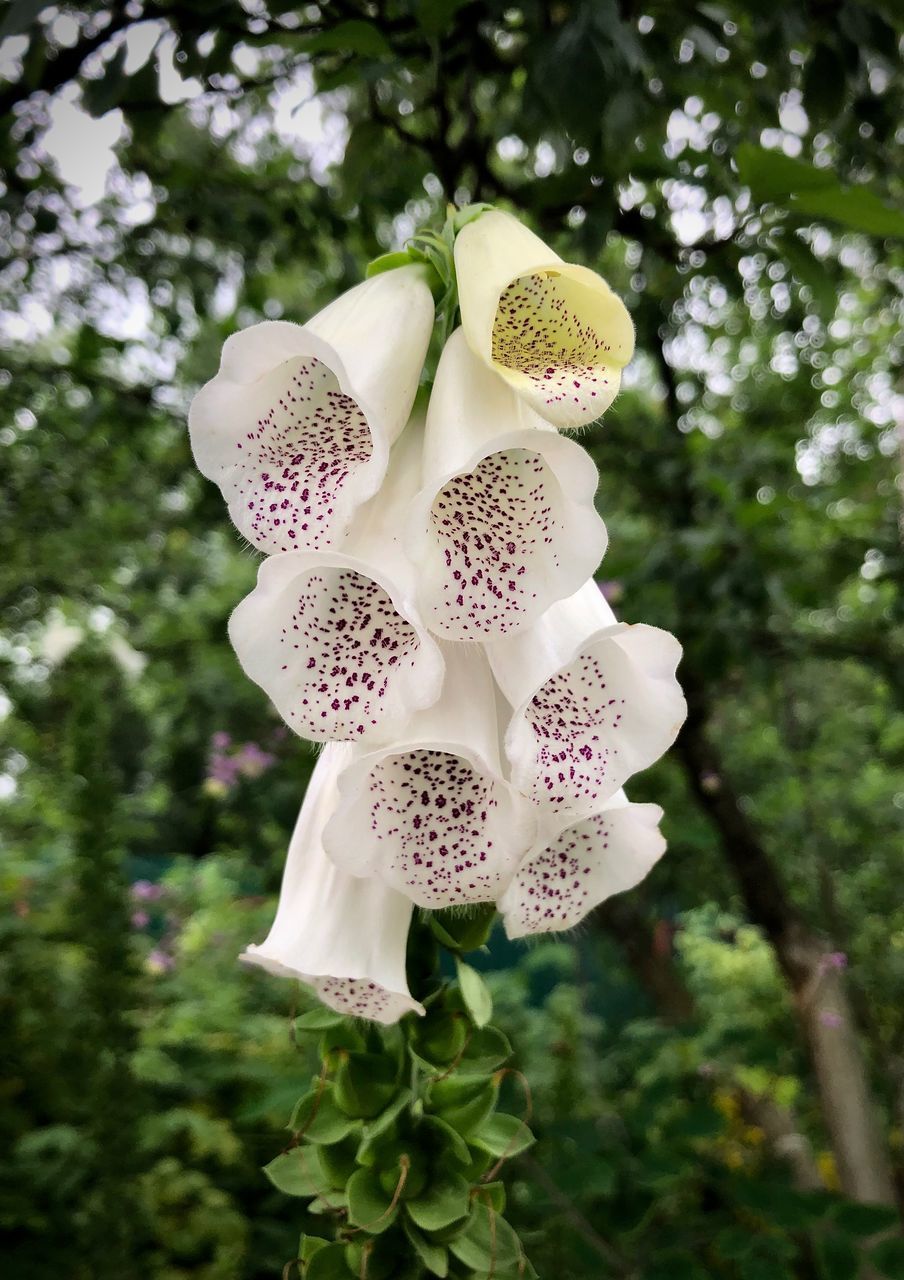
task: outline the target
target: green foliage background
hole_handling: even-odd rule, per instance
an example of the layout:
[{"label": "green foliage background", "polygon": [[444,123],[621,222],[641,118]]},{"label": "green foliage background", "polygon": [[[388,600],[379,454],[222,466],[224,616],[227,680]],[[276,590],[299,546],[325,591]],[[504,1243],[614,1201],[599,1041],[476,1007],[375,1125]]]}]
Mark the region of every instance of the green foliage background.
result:
[{"label": "green foliage background", "polygon": [[[229,331],[268,315],[302,320],[452,200],[493,199],[518,209],[563,253],[603,271],[634,312],[640,348],[625,389],[603,426],[582,437],[598,463],[611,546],[601,571],[621,616],[669,627],[683,641],[691,719],[671,757],[634,782],[632,798],[663,803],[671,852],[639,891],[599,912],[576,936],[523,949],[496,936],[482,967],[530,1088],[537,1147],[511,1162],[509,1214],[543,1280],[614,1276],[654,1280],[852,1280],[869,1254],[872,1276],[904,1277],[894,1205],[868,1206],[837,1158],[850,1123],[818,1054],[832,1031],[859,1051],[893,1193],[904,1185],[904,913],[900,900],[904,814],[904,428],[900,16],[891,1],[788,0],[780,6],[724,2],[360,0],[305,6],[268,0],[56,5],[17,0],[2,11],[0,264],[2,821],[0,1228],[14,1279],[264,1280],[294,1257],[306,1214],[260,1176],[313,1069],[312,1051],[289,1033],[304,996],[235,964],[237,951],[267,930],[289,830],[311,766],[309,750],[282,734],[261,693],[241,676],[224,635],[229,608],[253,585],[255,562],[189,458],[184,410]],[[59,101],[77,95],[91,115],[123,121],[105,199],[84,208],[44,143]],[[215,753],[235,757],[227,783],[207,776]],[[843,1012],[819,1005],[827,981],[843,987]],[[95,145],[74,125],[64,151]]]}]

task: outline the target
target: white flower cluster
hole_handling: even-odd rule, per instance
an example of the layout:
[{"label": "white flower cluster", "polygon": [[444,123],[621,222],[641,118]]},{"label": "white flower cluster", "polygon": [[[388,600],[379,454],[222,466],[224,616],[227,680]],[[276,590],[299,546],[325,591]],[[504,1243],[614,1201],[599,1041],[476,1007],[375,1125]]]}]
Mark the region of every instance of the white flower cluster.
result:
[{"label": "white flower cluster", "polygon": [[593,422],[612,403],[633,350],[633,328],[626,308],[597,274],[562,260],[512,216],[490,210],[462,227],[453,248],[462,323],[442,351],[425,416],[412,411],[434,324],[433,298],[420,265],[401,265],[351,289],[304,326],[275,321],[255,325],[225,342],[219,374],[198,393],[190,413],[191,442],[199,469],[220,487],[237,528],[265,555],[254,592],[235,609],[228,630],[239,660],[297,734],[324,743],[292,838],[276,919],[268,938],[243,958],[309,983],[330,1007],[386,1023],[416,1008],[404,978],[406,938],[412,909],[496,901],[510,937],[570,928],[600,901],[639,882],[664,851],[657,806],[629,804],[620,787],[669,748],[686,709],[674,675],[681,651],[673,636],[650,626],[618,624],[592,577],[606,548],[606,530],[593,504],[598,475],[586,451],[559,431]]}]

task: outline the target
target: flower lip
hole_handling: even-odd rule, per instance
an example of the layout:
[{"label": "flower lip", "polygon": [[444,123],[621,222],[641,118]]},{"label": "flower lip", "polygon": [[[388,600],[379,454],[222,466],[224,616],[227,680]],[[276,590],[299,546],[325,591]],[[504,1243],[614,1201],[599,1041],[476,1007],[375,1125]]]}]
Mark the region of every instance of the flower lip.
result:
[{"label": "flower lip", "polygon": [[266,321],[232,335],[224,345],[219,373],[196,394],[189,412],[189,431],[197,468],[220,487],[236,527],[258,548],[267,552],[329,546],[343,537],[356,508],[378,491],[392,446],[411,410],[433,322],[433,298],[418,269],[413,267],[386,273],[351,289],[302,326],[286,321]]},{"label": "flower lip", "polygon": [[528,627],[556,598],[573,593],[597,566],[607,547],[606,529],[593,504],[599,476],[587,452],[552,429],[472,354],[460,329],[449,339],[441,359],[427,415],[422,488],[412,501],[406,536],[421,570],[418,600],[431,628],[448,641],[486,641]]},{"label": "flower lip", "polygon": [[618,623],[595,582],[590,581],[570,598],[553,605],[534,630],[486,647],[493,673],[513,709],[504,740],[514,785],[544,808],[573,819],[594,813],[635,773],[645,769],[669,749],[688,711],[675,675],[682,648],[671,634],[649,625]]},{"label": "flower lip", "polygon": [[422,1015],[425,1009],[410,995],[405,975],[405,954],[412,902],[379,882],[356,879],[340,871],[327,857],[322,846],[322,827],[338,801],[336,780],[348,757],[349,747],[331,743],[318,758],[290,843],[276,917],[264,944],[249,946],[239,959],[276,975],[299,979],[313,988],[324,1003],[342,1013],[391,1024],[410,1010]]},{"label": "flower lip", "polygon": [[666,842],[659,829],[663,811],[655,804],[630,804],[622,791],[613,801],[593,814],[575,821],[573,817],[549,823],[540,838],[524,858],[514,878],[498,901],[507,935],[512,939],[536,933],[563,931],[574,927],[594,908],[613,895],[637,886],[666,851]]},{"label": "flower lip", "polygon": [[266,692],[285,721],[297,734],[317,741],[381,739],[400,730],[412,712],[430,705],[440,693],[444,665],[436,643],[423,625],[411,601],[384,567],[341,551],[283,553],[262,562],[256,589],[237,606],[229,621],[229,637],[245,673]]},{"label": "flower lip", "polygon": [[324,845],[331,859],[353,875],[375,875],[427,908],[494,900],[506,885],[534,834],[535,820],[530,806],[501,775],[495,695],[486,661],[479,649],[468,646],[443,646],[447,677],[439,702],[414,717],[395,743],[373,750],[356,747],[339,781],[341,802],[324,830]]}]

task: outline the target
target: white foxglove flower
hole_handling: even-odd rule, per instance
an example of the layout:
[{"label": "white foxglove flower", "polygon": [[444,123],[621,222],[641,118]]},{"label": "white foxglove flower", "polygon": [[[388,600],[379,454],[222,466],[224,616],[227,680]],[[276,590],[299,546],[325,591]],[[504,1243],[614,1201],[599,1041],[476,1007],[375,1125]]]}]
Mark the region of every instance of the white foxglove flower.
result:
[{"label": "white foxglove flower", "polygon": [[607,898],[638,885],[664,853],[667,844],[658,827],[663,811],[654,804],[630,804],[622,792],[603,809],[575,823],[573,818],[552,826],[529,853],[498,903],[509,938],[570,929]]},{"label": "white foxglove flower", "polygon": [[410,994],[406,979],[405,958],[412,903],[379,881],[357,879],[339,870],[323,851],[322,830],[338,799],[336,781],[351,749],[336,743],[324,749],[313,772],[290,843],[274,924],[263,944],[249,946],[240,958],[279,976],[294,977],[312,987],[324,1004],[340,1013],[371,1019],[388,1025],[411,1010],[423,1015],[424,1009]]},{"label": "white foxglove flower", "polygon": [[420,566],[419,602],[426,621],[433,631],[449,640],[488,640],[525,627],[555,600],[571,593],[595,570],[606,549],[606,530],[593,504],[598,472],[586,451],[551,428],[473,355],[460,329],[451,336],[442,353],[428,407],[423,462],[423,487],[413,504],[408,528],[411,554]]},{"label": "white foxglove flower", "polygon": [[515,218],[503,211],[486,212],[462,228],[456,239],[454,253],[462,322],[470,347],[508,381],[533,408],[558,427],[575,427],[589,424],[608,408],[620,388],[621,373],[634,351],[634,328],[627,309],[600,276],[584,266],[567,263]]},{"label": "white foxglove flower", "polygon": [[318,741],[384,741],[405,726],[412,712],[430,705],[440,694],[444,664],[438,647],[421,620],[414,603],[415,581],[413,568],[401,549],[399,516],[417,484],[422,432],[414,422],[395,445],[384,488],[360,512],[342,547],[318,552],[289,552],[270,557],[261,564],[256,588],[236,608],[229,621],[229,636],[245,673],[265,690],[288,725],[300,735]]},{"label": "white foxglove flower", "polygon": [[384,475],[391,446],[409,417],[434,322],[434,300],[418,266],[385,272],[347,291],[303,326],[283,321],[262,322],[231,336],[224,345],[219,373],[197,393],[189,413],[191,444],[198,469],[220,487],[237,529],[265,553],[328,547],[343,536],[356,507],[376,493]]},{"label": "white foxglove flower", "polygon": [[508,882],[535,835],[532,808],[501,776],[495,691],[485,657],[477,646],[445,646],[446,679],[440,701],[415,716],[393,744],[370,752],[357,747],[339,781],[341,801],[324,832],[324,847],[336,863],[351,874],[376,876],[428,909],[496,899]]},{"label": "white foxglove flower", "polygon": [[528,631],[486,646],[496,681],[514,709],[505,740],[514,785],[539,804],[560,814],[594,813],[633,774],[648,767],[666,751],[676,737],[688,710],[675,675],[682,647],[670,633],[651,626],[619,624],[594,581],[590,581],[570,598],[557,603]]}]

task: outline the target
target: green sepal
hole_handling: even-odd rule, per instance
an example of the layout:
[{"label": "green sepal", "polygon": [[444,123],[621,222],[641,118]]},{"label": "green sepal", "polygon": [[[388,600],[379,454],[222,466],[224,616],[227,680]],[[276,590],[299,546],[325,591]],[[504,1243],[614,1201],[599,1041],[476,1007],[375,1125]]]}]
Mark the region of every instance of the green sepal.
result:
[{"label": "green sepal", "polygon": [[500,1181],[483,1183],[478,1190],[477,1194],[480,1200],[491,1208],[495,1213],[500,1214],[504,1213],[506,1206],[506,1192],[504,1184]]},{"label": "green sepal", "polygon": [[318,1006],[296,1017],[293,1024],[296,1033],[321,1032],[340,1025],[344,1020],[344,1016],[324,1006]]},{"label": "green sepal", "polygon": [[298,1252],[298,1258],[304,1263],[309,1262],[316,1252],[327,1246],[332,1242],[326,1239],[302,1233],[299,1243]]},{"label": "green sepal", "polygon": [[430,929],[442,944],[454,952],[470,952],[487,944],[497,914],[495,904],[489,903],[466,908],[455,907],[429,913],[428,920]]},{"label": "green sepal", "polygon": [[327,1084],[311,1090],[297,1102],[289,1124],[290,1131],[296,1134],[303,1134],[305,1140],[312,1143],[328,1145],[343,1141],[357,1126],[357,1122],[337,1107],[333,1095],[333,1085]]},{"label": "green sepal", "polygon": [[281,1154],[264,1167],[263,1172],[274,1186],[285,1195],[308,1197],[319,1195],[328,1190],[328,1181],[319,1162],[316,1148],[299,1146]]},{"label": "green sepal", "polygon": [[421,1130],[433,1134],[436,1141],[436,1148],[445,1156],[450,1156],[466,1167],[470,1165],[472,1157],[467,1144],[458,1132],[444,1119],[438,1115],[426,1115],[423,1120]]},{"label": "green sepal", "polygon": [[341,1056],[344,1053],[362,1052],[365,1048],[365,1042],[362,1034],[350,1019],[344,1019],[340,1022],[326,1028],[319,1044],[319,1055],[322,1060]]},{"label": "green sepal", "polygon": [[462,961],[460,957],[456,957],[456,970],[461,993],[467,1010],[476,1026],[481,1029],[488,1024],[493,1012],[492,996],[486,983],[480,974],[473,968]]},{"label": "green sepal", "polygon": [[348,1211],[348,1219],[351,1224],[359,1227],[373,1235],[380,1234],[385,1231],[394,1223],[399,1211],[398,1203],[392,1205],[393,1195],[385,1191],[376,1172],[370,1169],[359,1169],[352,1175],[347,1185]]},{"label": "green sepal", "polygon": [[349,1055],[340,1067],[335,1078],[334,1095],[337,1106],[350,1117],[367,1119],[374,1118],[387,1108],[398,1090],[398,1071],[395,1063],[383,1055],[359,1053]]},{"label": "green sepal", "polygon": [[443,1007],[430,1009],[416,1028],[410,1048],[429,1069],[437,1067],[444,1068],[454,1061],[465,1051],[468,1038],[467,1020],[462,1016]]},{"label": "green sepal", "polygon": [[450,1252],[479,1275],[502,1276],[510,1268],[519,1266],[522,1258],[522,1249],[517,1235],[509,1223],[488,1204],[477,1199],[473,1205],[465,1228],[450,1243]]},{"label": "green sepal", "polygon": [[318,1216],[325,1216],[341,1213],[347,1209],[347,1197],[343,1190],[330,1188],[324,1195],[319,1196],[308,1204],[306,1212]]},{"label": "green sepal", "polygon": [[507,1037],[495,1027],[487,1026],[476,1030],[468,1040],[457,1067],[458,1073],[484,1074],[495,1070],[506,1062],[512,1055],[512,1047]]},{"label": "green sepal", "polygon": [[439,1114],[442,1119],[462,1136],[467,1137],[493,1113],[498,1097],[498,1082],[480,1077],[461,1077],[455,1076],[445,1080],[436,1081],[431,1087],[429,1095],[429,1108]]},{"label": "green sepal", "polygon": [[496,1113],[488,1118],[485,1124],[469,1139],[472,1144],[498,1158],[510,1158],[528,1149],[537,1140],[525,1122],[517,1117],[502,1113]]},{"label": "green sepal", "polygon": [[448,1274],[448,1250],[444,1245],[433,1241],[424,1236],[410,1221],[406,1220],[404,1224],[404,1231],[417,1256],[431,1275],[439,1277],[443,1280]]},{"label": "green sepal", "polygon": [[313,1256],[304,1271],[305,1280],[348,1280],[352,1275],[346,1263],[344,1245],[337,1243],[332,1243],[323,1248],[319,1249]]},{"label": "green sepal", "polygon": [[344,1189],[347,1182],[358,1166],[357,1155],[358,1141],[356,1136],[352,1136],[342,1142],[318,1147],[318,1156],[321,1167],[330,1186],[337,1189]]},{"label": "green sepal", "polygon": [[494,209],[492,203],[480,202],[467,205],[455,211],[452,217],[453,230],[456,235],[467,225],[477,219],[485,213]]},{"label": "green sepal", "polygon": [[410,252],[407,250],[389,252],[379,256],[368,263],[365,272],[365,278],[369,279],[375,276],[407,265],[411,265],[414,260],[421,261],[420,255],[416,260]]},{"label": "green sepal", "polygon": [[404,1088],[393,1100],[388,1107],[369,1123],[365,1125],[364,1136],[358,1149],[357,1158],[359,1164],[367,1166],[374,1162],[375,1150],[381,1139],[387,1135],[397,1119],[406,1109],[414,1097],[410,1089]]},{"label": "green sepal", "polygon": [[438,1231],[466,1218],[468,1213],[470,1186],[461,1175],[447,1172],[439,1174],[420,1196],[406,1202],[406,1211],[415,1225],[426,1231]]}]

